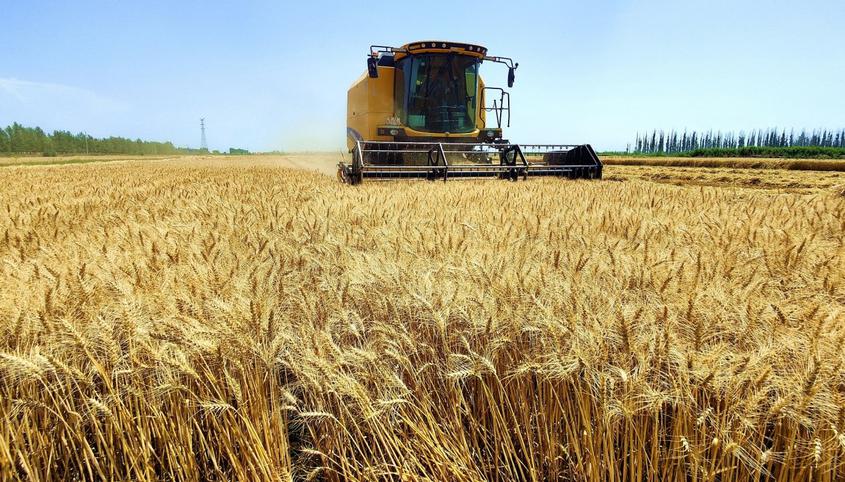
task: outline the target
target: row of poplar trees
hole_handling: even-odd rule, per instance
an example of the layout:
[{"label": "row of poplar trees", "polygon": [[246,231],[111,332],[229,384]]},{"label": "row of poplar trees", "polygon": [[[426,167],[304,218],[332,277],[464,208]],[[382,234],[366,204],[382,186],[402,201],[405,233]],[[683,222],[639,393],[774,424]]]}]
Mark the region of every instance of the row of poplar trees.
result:
[{"label": "row of poplar trees", "polygon": [[689,132],[655,130],[641,135],[637,133],[634,153],[677,153],[693,151],[699,149],[710,149],[714,148],[731,149],[747,147],[784,147],[799,146],[832,147],[845,148],[845,129],[837,132],[830,130],[814,130],[810,132],[803,128],[799,133],[794,130],[773,128],[769,129],[752,130],[748,133],[741,131],[737,133],[731,132],[711,131],[700,133],[695,131]]},{"label": "row of poplar trees", "polygon": [[39,127],[26,127],[16,123],[0,129],[0,153],[19,154],[27,153],[36,154],[116,154],[145,155],[191,153],[199,153],[207,151],[198,149],[180,148],[175,146],[170,142],[162,142],[135,140],[119,137],[97,138],[81,133],[74,134],[68,131],[55,130],[51,133],[47,133]]}]

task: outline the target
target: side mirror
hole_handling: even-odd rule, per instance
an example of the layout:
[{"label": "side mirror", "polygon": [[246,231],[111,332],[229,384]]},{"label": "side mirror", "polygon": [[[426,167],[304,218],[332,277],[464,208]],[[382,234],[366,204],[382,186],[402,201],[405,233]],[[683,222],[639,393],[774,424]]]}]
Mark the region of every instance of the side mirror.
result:
[{"label": "side mirror", "polygon": [[515,67],[510,67],[508,73],[508,88],[512,88],[514,83],[515,77]]},{"label": "side mirror", "polygon": [[373,57],[368,57],[367,62],[368,73],[370,78],[378,78],[378,59]]}]

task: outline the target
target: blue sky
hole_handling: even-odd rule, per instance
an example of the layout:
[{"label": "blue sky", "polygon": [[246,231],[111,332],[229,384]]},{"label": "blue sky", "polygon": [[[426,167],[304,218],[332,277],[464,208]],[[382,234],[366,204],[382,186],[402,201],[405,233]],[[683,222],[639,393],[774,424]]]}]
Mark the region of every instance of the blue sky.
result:
[{"label": "blue sky", "polygon": [[[351,2],[97,1],[52,2],[0,0],[0,126],[16,121],[45,128],[173,141],[179,145],[199,146],[198,118],[206,117],[210,148],[245,147],[254,150],[340,149],[345,143],[346,89],[365,69],[365,56],[370,44],[400,45],[414,40],[443,39],[484,44],[492,55],[512,56],[520,65],[512,95],[512,125],[505,136],[520,143],[591,143],[600,149],[624,149],[640,129],[737,129],[770,127],[845,128],[845,2],[838,0],[780,1],[501,1]],[[481,67],[489,85],[505,85],[506,71],[494,63]]]}]

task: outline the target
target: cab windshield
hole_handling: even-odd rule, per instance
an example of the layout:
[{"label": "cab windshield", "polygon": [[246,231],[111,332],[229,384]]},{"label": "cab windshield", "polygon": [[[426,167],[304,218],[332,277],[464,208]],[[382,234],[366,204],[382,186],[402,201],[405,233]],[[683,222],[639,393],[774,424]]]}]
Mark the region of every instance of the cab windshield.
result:
[{"label": "cab windshield", "polygon": [[479,60],[474,57],[456,54],[442,54],[436,53],[413,55],[406,57],[397,62],[395,74],[395,103],[397,114],[404,125],[413,129],[426,132],[466,133],[474,130],[477,104],[477,77]]}]

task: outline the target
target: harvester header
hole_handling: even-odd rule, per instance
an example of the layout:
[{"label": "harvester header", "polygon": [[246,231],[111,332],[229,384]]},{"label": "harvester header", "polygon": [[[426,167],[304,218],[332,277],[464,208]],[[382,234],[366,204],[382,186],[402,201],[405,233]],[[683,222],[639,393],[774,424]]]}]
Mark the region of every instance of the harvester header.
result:
[{"label": "harvester header", "polygon": [[577,178],[601,178],[602,163],[590,146],[557,144],[529,145],[514,144],[503,138],[503,127],[510,127],[510,93],[503,88],[486,85],[478,71],[484,62],[500,63],[507,67],[507,86],[513,87],[518,63],[507,57],[489,56],[485,47],[476,44],[442,41],[419,41],[396,47],[373,45],[367,58],[367,71],[349,88],[347,108],[347,143],[353,162],[338,164],[338,177],[346,183],[357,184],[365,178],[416,178],[439,179],[477,177],[499,177],[513,180],[538,175]]}]

